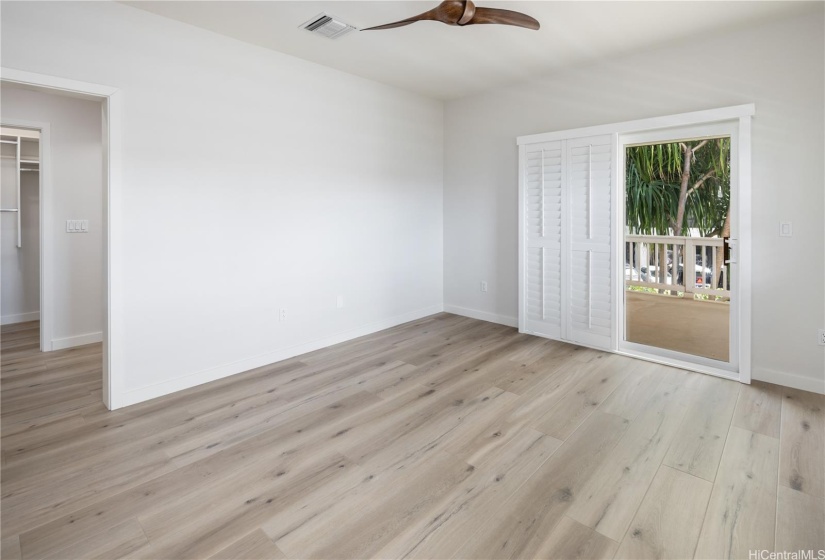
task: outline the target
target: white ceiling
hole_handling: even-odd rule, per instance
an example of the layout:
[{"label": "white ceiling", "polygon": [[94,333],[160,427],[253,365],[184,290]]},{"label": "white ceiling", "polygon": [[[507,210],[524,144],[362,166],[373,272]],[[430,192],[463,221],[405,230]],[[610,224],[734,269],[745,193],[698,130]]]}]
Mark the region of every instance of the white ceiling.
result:
[{"label": "white ceiling", "polygon": [[300,29],[300,25],[323,11],[361,29],[402,19],[436,6],[439,1],[162,1],[128,1],[129,5],[231,37],[431,97],[452,99],[592,60],[640,50],[704,34],[718,33],[757,22],[817,10],[816,2],[674,1],[605,1],[476,1],[477,5],[522,11],[538,19],[542,26],[539,32],[497,24],[454,27],[435,22],[421,22],[392,30],[353,32],[333,41]]}]

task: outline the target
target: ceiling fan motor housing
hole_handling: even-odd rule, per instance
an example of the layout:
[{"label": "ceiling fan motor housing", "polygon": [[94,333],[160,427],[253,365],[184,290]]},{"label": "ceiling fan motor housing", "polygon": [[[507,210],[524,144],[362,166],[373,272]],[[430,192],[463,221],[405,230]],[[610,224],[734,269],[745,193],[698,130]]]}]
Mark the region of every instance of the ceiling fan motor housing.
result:
[{"label": "ceiling fan motor housing", "polygon": [[474,3],[470,0],[466,0],[464,3],[464,11],[457,23],[459,25],[465,25],[470,22],[475,14],[476,9]]}]

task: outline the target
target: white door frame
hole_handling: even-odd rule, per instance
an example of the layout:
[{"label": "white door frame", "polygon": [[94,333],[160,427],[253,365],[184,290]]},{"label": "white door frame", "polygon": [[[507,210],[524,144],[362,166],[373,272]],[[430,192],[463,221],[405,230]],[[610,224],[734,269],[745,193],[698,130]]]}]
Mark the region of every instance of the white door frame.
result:
[{"label": "white door frame", "polygon": [[[684,361],[665,356],[645,356],[637,354],[632,356],[685,369],[736,379],[744,383],[751,383],[751,277],[752,255],[751,220],[751,117],[756,113],[754,104],[741,105],[574,129],[518,137],[517,143],[520,147],[520,154],[524,153],[524,146],[529,144],[603,134],[627,135],[678,127],[725,122],[735,122],[738,142],[736,162],[732,162],[732,171],[737,175],[731,179],[738,187],[738,252],[736,256],[739,265],[738,284],[739,303],[736,318],[739,328],[738,373]],[[623,246],[617,241],[624,238],[624,210],[619,203],[624,201],[623,180],[614,181],[613,204],[613,216],[614,277],[613,302],[614,334],[619,333],[621,319],[619,305],[624,296],[624,267],[614,263],[624,262]],[[519,262],[519,286],[523,285],[525,272],[524,264]],[[615,335],[613,352],[622,353],[618,346],[619,337]],[[621,142],[616,145],[616,162],[623,161],[619,153]],[[520,300],[519,314],[524,314],[523,304]],[[619,177],[623,177],[622,171],[618,170]],[[520,240],[523,229],[520,224]]]},{"label": "white door frame", "polygon": [[[110,409],[122,407],[123,383],[122,343],[123,323],[121,288],[122,284],[122,238],[121,203],[122,190],[121,175],[122,94],[117,88],[1,67],[0,72],[0,81],[28,86],[52,92],[76,93],[99,98],[102,102],[103,119],[105,180],[106,209],[107,213],[104,257],[105,261],[105,309],[103,331],[103,402]],[[49,138],[50,131],[47,123],[29,123],[23,128],[39,128],[48,136],[41,139],[41,289],[41,321],[45,318],[45,324],[41,322],[41,350],[51,350],[51,316],[53,289],[52,264],[52,230],[50,197],[51,189]]]}]

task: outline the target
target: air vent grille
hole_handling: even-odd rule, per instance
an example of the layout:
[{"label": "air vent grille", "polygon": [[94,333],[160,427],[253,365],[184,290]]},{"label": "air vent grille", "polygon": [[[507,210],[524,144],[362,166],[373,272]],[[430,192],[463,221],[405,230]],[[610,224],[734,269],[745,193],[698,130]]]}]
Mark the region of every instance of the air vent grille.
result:
[{"label": "air vent grille", "polygon": [[323,13],[300,26],[313,33],[319,34],[331,39],[338,38],[355,29],[355,27],[347,24],[328,15]]}]

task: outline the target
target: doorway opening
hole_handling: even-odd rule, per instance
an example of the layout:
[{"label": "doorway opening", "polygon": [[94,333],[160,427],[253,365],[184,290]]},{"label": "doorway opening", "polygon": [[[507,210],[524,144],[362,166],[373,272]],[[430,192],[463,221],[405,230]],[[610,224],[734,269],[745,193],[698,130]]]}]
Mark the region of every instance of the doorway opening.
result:
[{"label": "doorway opening", "polygon": [[735,256],[739,221],[736,123],[713,123],[623,136],[620,148],[623,165],[623,266],[619,346],[622,351],[642,356],[668,359],[705,368],[727,377],[739,372],[738,268]]},{"label": "doorway opening", "polygon": [[[108,199],[109,176],[107,98],[38,84],[41,77],[32,74],[36,81],[8,80],[5,68],[2,84],[3,108],[1,117],[3,148],[2,205],[2,240],[3,275],[2,296],[2,355],[4,388],[28,383],[34,374],[45,392],[42,401],[52,411],[61,411],[61,407],[100,406],[101,402],[111,409],[108,347],[109,281],[107,250],[109,242]],[[61,379],[48,373],[53,363],[72,363],[71,375]],[[14,410],[4,390],[4,423],[15,421]]]},{"label": "doorway opening", "polygon": [[0,302],[2,313],[2,325],[29,324],[40,320],[40,131],[2,126],[0,130],[0,229],[0,252],[2,256]]}]

